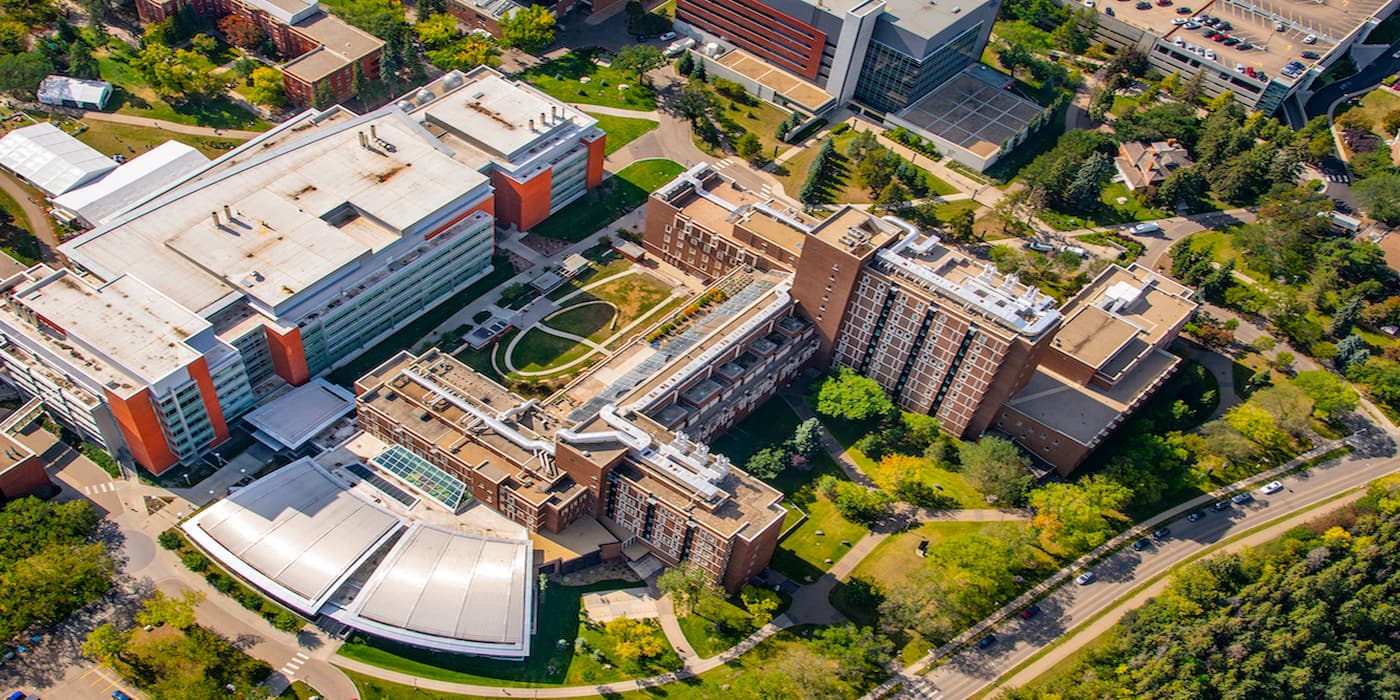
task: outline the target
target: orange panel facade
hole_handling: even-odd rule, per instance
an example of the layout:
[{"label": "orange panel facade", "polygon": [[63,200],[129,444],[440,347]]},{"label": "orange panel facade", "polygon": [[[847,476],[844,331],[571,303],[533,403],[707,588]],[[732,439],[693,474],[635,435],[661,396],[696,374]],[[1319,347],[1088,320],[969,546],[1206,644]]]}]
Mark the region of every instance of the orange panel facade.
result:
[{"label": "orange panel facade", "polygon": [[546,170],[527,181],[521,183],[498,171],[492,171],[492,184],[495,190],[495,214],[498,225],[507,226],[514,225],[518,230],[525,231],[538,224],[548,217],[550,209],[552,178],[552,170]]},{"label": "orange panel facade", "polygon": [[588,162],[586,180],[586,188],[591,189],[602,183],[604,172],[604,166],[606,134],[588,143]]},{"label": "orange panel facade", "polygon": [[149,389],[144,389],[130,398],[123,398],[105,389],[106,398],[113,416],[116,420],[134,460],[152,473],[158,475],[178,463],[179,459],[172,450],[161,427]]},{"label": "orange panel facade", "polygon": [[200,357],[188,366],[187,370],[199,389],[200,395],[210,420],[215,437],[210,446],[218,444],[229,438],[229,430],[216,394],[212,378],[209,372],[207,362],[204,357]]},{"label": "orange panel facade", "polygon": [[453,226],[474,213],[479,211],[495,217],[494,195],[488,197],[480,203],[454,217],[447,222],[442,224],[429,233],[425,234],[425,240],[430,240]]},{"label": "orange panel facade", "polygon": [[285,334],[278,334],[274,328],[264,325],[265,334],[275,373],[294,386],[298,386],[307,382],[310,377],[302,340],[299,328],[293,328]]}]

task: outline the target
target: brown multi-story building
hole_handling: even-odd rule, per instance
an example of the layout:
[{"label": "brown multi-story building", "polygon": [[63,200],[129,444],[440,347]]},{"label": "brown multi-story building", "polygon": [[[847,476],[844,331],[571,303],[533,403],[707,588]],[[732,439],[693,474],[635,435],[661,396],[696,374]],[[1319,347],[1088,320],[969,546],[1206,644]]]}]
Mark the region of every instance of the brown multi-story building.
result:
[{"label": "brown multi-story building", "polygon": [[[805,365],[817,347],[812,325],[796,315],[785,281],[736,272],[717,287],[727,290],[724,303],[687,321],[702,338],[698,341],[676,339],[661,367],[630,379],[611,370],[588,372],[548,404],[524,400],[436,349],[417,357],[403,352],[356,382],[360,427],[376,438],[400,445],[462,482],[476,499],[531,530],[559,533],[584,516],[598,519],[628,550],[637,545],[665,565],[694,562],[732,593],[766,567],[776,547],[785,514],[781,493],[731,466],[724,456],[710,453],[705,441],[767,399]],[[616,352],[615,361],[626,365],[639,353],[656,353],[656,348],[640,339]]]},{"label": "brown multi-story building", "polygon": [[[821,222],[807,219],[794,206],[744,190],[701,163],[652,194],[643,241],[648,252],[686,271],[708,277],[749,269],[792,272],[791,297],[818,344],[812,360],[818,367],[845,366],[878,381],[903,409],[936,416],[950,433],[971,438],[995,427],[1009,433],[1034,454],[1064,471],[1072,470],[1117,424],[1155,391],[1176,361],[1163,349],[1175,338],[1193,308],[1187,289],[1136,266],[1112,267],[1061,310],[1052,298],[983,262],[975,261],[896,217],[879,218],[848,206]],[[1060,411],[1059,401],[1083,394],[1084,412]],[[1046,400],[1062,389],[1064,397]]]},{"label": "brown multi-story building", "polygon": [[1066,474],[1074,469],[1173,373],[1181,360],[1166,351],[1198,305],[1190,300],[1191,290],[1142,266],[1133,263],[1129,267],[1110,266],[1063,307],[1065,319],[1027,385],[998,411],[994,425],[1031,452]]},{"label": "brown multi-story building", "polygon": [[338,102],[352,97],[353,73],[357,64],[365,80],[378,80],[383,46],[381,40],[322,11],[317,0],[136,0],[138,15],[143,22],[159,22],[173,17],[186,6],[200,16],[218,18],[233,15],[243,17],[265,32],[280,54],[292,59],[282,67],[285,91],[292,104],[304,107],[312,104],[317,91],[328,84]]}]

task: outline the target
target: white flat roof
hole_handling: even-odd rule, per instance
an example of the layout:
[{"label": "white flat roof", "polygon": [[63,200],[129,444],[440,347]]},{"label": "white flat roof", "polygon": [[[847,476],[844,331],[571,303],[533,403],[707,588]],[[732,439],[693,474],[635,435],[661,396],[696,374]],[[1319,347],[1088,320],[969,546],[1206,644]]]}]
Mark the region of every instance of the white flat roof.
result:
[{"label": "white flat roof", "polygon": [[[261,154],[169,192],[62,246],[69,258],[107,279],[124,272],[136,275],[193,311],[205,313],[233,294],[244,294],[270,310],[411,233],[417,233],[488,182],[484,175],[453,160],[449,150],[398,109],[391,107],[365,116],[318,126],[315,121],[304,123],[302,138],[265,149],[257,139],[237,151]],[[359,141],[373,127],[379,142],[366,149]]]},{"label": "white flat roof", "polygon": [[130,160],[96,181],[63,194],[53,200],[56,206],[76,215],[91,225],[96,225],[200,170],[209,164],[210,160],[193,147],[176,141],[169,141]]},{"label": "white flat roof", "polygon": [[42,81],[37,91],[39,102],[54,105],[61,105],[66,101],[82,104],[94,104],[103,109],[112,91],[112,84],[106,81],[81,79],[62,75],[50,75]]},{"label": "white flat roof", "polygon": [[394,638],[413,644],[451,651],[510,657],[527,657],[533,624],[533,546],[528,539],[507,539],[447,530],[418,522],[398,541],[360,591],[350,608],[351,617],[338,617],[344,623],[384,635],[386,627]]},{"label": "white flat roof", "polygon": [[59,195],[92,180],[117,167],[114,161],[47,122],[42,122],[12,131],[0,139],[0,165],[22,177],[51,196]]},{"label": "white flat roof", "polygon": [[353,394],[322,379],[317,378],[259,407],[245,416],[244,420],[288,449],[296,450],[322,431],[334,424],[338,419],[353,412],[355,408],[355,400]]},{"label": "white flat roof", "polygon": [[307,615],[315,615],[354,571],[405,524],[401,517],[377,505],[331,475],[307,457],[278,470],[208,507],[181,526],[197,544],[235,572]]},{"label": "white flat roof", "polygon": [[102,286],[91,285],[66,268],[46,275],[32,284],[14,289],[14,303],[31,310],[60,332],[70,353],[86,356],[92,376],[121,396],[146,384],[154,384],[189,365],[202,355],[186,342],[210,326],[208,322],[180,306],[140,280],[129,276],[121,276]]}]

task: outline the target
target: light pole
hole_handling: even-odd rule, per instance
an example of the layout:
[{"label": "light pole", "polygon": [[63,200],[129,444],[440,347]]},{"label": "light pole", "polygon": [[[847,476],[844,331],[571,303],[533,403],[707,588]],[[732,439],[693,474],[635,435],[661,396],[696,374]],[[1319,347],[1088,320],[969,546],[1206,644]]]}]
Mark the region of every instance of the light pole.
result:
[{"label": "light pole", "polygon": [[184,472],[183,477],[186,482],[188,488],[190,486],[189,475],[189,474]]}]

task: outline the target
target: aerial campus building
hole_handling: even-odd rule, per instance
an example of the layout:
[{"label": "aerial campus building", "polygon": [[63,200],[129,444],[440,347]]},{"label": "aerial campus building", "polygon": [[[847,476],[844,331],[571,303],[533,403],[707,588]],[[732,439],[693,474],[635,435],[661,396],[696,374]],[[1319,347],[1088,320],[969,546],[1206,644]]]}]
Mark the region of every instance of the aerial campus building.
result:
[{"label": "aerial campus building", "polygon": [[[506,220],[558,209],[600,179],[603,135],[590,119],[488,69],[450,74],[399,103],[361,117],[341,108],[305,113],[106,219],[98,227],[63,244],[73,270],[38,265],[3,282],[0,359],[6,376],[28,395],[42,397],[53,415],[122,459],[156,473],[195,459],[226,438],[233,422],[286,385],[300,385],[344,362],[490,271],[495,210]],[[540,122],[502,104],[539,109],[550,117]],[[511,192],[518,176],[528,187]]]},{"label": "aerial campus building", "polygon": [[819,345],[814,358],[819,366],[846,366],[877,380],[903,409],[936,416],[953,435],[976,436],[993,427],[1009,434],[1040,459],[1063,472],[1071,471],[1133,410],[1149,397],[1174,369],[1177,360],[1165,351],[1194,309],[1189,290],[1140,266],[1112,267],[1063,306],[1040,291],[941,244],[938,238],[894,217],[879,218],[849,207],[822,221],[808,219],[796,206],[743,190],[702,163],[652,195],[643,239],[646,251],[692,274],[713,280],[743,266],[790,274],[794,305],[814,326]]}]

